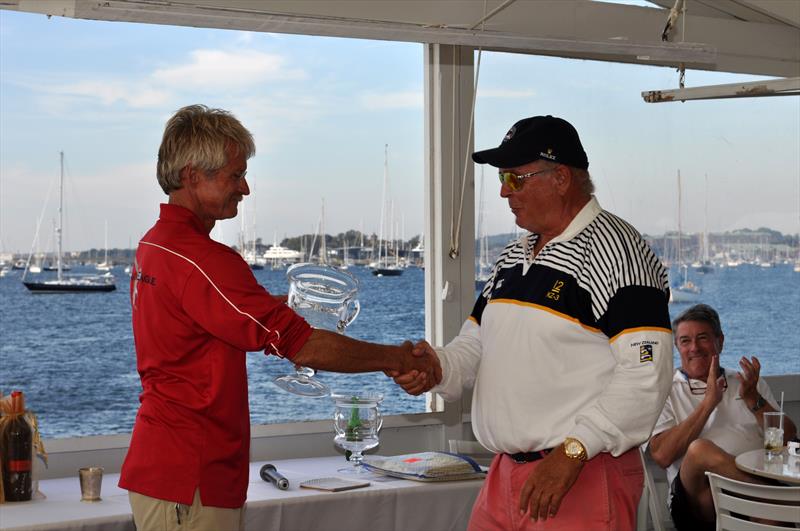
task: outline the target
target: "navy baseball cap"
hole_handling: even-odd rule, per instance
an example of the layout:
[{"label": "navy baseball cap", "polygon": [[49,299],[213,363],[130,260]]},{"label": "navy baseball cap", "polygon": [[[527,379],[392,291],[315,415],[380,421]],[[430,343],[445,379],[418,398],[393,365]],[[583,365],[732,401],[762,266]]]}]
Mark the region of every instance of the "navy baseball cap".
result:
[{"label": "navy baseball cap", "polygon": [[527,118],[520,120],[511,127],[498,147],[472,153],[472,159],[478,164],[488,164],[500,168],[514,168],[540,159],[588,170],[589,162],[576,130],[570,123],[563,119],[548,115]]}]

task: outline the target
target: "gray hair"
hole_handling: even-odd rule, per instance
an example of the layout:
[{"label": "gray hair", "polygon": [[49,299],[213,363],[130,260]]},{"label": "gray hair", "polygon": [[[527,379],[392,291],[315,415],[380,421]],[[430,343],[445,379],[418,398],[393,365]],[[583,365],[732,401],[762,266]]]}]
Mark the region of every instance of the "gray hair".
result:
[{"label": "gray hair", "polygon": [[592,195],[595,190],[595,186],[588,171],[580,168],[570,167],[572,174],[575,178],[582,192],[588,196]]},{"label": "gray hair", "polygon": [[[561,164],[569,168],[571,174],[580,191],[590,197],[595,191],[595,186],[588,171],[588,170],[583,169],[568,165]],[[559,164],[557,163],[552,163],[547,167],[554,170]]]},{"label": "gray hair", "polygon": [[722,332],[719,315],[711,306],[704,304],[698,304],[689,308],[676,317],[672,323],[673,330],[677,330],[679,324],[686,321],[703,322],[710,325],[714,334],[718,338],[722,336]]},{"label": "gray hair", "polygon": [[212,173],[227,165],[226,149],[229,145],[235,148],[237,154],[243,154],[247,160],[255,154],[255,144],[251,133],[230,112],[197,104],[180,108],[167,122],[158,154],[157,171],[158,183],[166,194],[181,188],[180,171],[190,164],[194,167],[208,173]]}]

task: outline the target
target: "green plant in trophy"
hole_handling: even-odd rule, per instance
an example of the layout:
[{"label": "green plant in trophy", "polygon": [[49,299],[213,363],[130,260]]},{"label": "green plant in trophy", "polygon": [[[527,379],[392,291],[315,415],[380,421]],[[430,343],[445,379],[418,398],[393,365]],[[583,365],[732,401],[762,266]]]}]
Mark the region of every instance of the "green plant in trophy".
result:
[{"label": "green plant in trophy", "polygon": [[[358,408],[354,406],[351,410],[350,418],[345,431],[346,439],[348,441],[360,441],[359,429],[361,424]],[[351,450],[345,450],[345,457],[348,462],[352,454]],[[357,404],[357,398],[353,397],[352,402]]]},{"label": "green plant in trophy", "polygon": [[[352,407],[349,421],[346,430],[346,441],[361,441],[362,439],[360,434],[361,420],[358,407]],[[357,398],[353,397],[352,401],[355,405],[357,402]]]}]

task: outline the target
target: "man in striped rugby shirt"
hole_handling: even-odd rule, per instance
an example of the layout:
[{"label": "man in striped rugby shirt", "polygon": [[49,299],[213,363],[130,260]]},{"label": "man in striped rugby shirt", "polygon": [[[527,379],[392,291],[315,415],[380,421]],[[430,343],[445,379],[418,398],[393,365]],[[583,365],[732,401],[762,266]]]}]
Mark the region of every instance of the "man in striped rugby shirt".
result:
[{"label": "man in striped rugby shirt", "polygon": [[473,388],[472,423],[477,440],[497,454],[471,514],[470,530],[551,529],[633,529],[644,476],[636,446],[649,437],[669,390],[672,367],[667,271],[631,224],[600,208],[588,170],[588,159],[575,128],[565,120],[550,116],[539,116],[520,120],[508,131],[499,147],[473,153],[473,161],[499,168],[501,197],[506,199],[518,225],[529,232],[505,247],[460,334],[446,346],[434,349],[424,341],[416,346],[417,354],[435,353],[441,362],[442,380],[437,385],[409,374],[394,375],[396,382],[413,395],[432,389],[448,400],[458,400],[464,388]]}]

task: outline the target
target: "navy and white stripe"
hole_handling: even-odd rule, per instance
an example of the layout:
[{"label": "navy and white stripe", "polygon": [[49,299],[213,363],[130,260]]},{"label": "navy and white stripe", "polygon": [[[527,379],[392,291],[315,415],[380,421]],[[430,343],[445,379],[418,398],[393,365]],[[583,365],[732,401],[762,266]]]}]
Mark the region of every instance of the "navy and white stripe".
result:
[{"label": "navy and white stripe", "polygon": [[[532,262],[563,272],[576,279],[577,284],[590,294],[592,315],[598,320],[604,315],[614,294],[622,288],[630,286],[652,287],[666,292],[668,288],[668,278],[666,270],[635,228],[620,218],[606,211],[601,211],[585,228],[569,240],[548,242]],[[539,235],[529,233],[508,244],[500,255],[481,294],[489,302],[496,278],[501,270],[515,267],[525,262],[526,249],[533,249]]]}]

